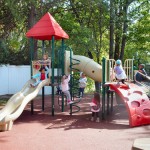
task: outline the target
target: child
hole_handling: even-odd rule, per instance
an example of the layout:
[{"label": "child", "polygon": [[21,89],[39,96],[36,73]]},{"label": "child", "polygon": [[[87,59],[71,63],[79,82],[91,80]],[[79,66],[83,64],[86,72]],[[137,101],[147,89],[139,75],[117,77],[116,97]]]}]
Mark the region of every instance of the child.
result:
[{"label": "child", "polygon": [[47,79],[47,78],[49,71],[48,67],[47,66],[45,67],[41,67],[40,71],[39,69],[40,73],[38,73],[32,76],[32,78],[36,80],[36,82],[32,84],[30,84],[31,87],[35,87],[36,86],[43,80]]},{"label": "child", "polygon": [[[141,82],[141,81],[145,80],[144,76],[147,75],[147,74],[144,68],[146,66],[144,64],[140,64],[139,67],[139,69],[135,76],[137,81]],[[143,74],[143,75],[142,76],[142,74]]]},{"label": "child", "polygon": [[40,64],[42,64],[42,67],[47,65],[48,68],[50,68],[50,64],[51,62],[49,58],[48,59],[48,54],[44,53],[46,54],[43,54],[43,60],[39,60]]},{"label": "child", "polygon": [[81,71],[79,82],[79,96],[82,97],[83,97],[84,93],[84,88],[85,90],[87,80],[86,75],[82,72]]},{"label": "child", "polygon": [[57,88],[57,93],[55,94],[59,95],[63,92],[62,91],[61,85],[59,85],[55,88]]},{"label": "child", "polygon": [[120,80],[123,84],[125,84],[125,80],[127,77],[124,70],[123,69],[121,64],[121,60],[118,59],[116,62],[116,66],[114,68],[115,76],[118,81],[117,85],[118,83],[119,85]]},{"label": "child", "polygon": [[68,75],[63,75],[62,77],[61,84],[62,92],[66,95],[67,99],[67,104],[72,104],[73,102],[72,103],[69,89],[69,87],[70,75],[66,76]]},{"label": "child", "polygon": [[94,116],[96,116],[96,122],[100,122],[99,114],[101,105],[100,102],[100,97],[99,93],[95,92],[94,94],[94,98],[92,99],[92,103],[90,104],[91,108],[92,116],[91,121],[94,121]]}]

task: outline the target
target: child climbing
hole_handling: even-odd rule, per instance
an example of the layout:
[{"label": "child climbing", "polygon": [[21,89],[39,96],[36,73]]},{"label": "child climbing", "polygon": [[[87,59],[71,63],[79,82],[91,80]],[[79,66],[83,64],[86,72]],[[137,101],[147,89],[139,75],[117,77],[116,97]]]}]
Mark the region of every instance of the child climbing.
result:
[{"label": "child climbing", "polygon": [[66,76],[68,75],[63,75],[62,77],[61,84],[62,92],[66,95],[67,99],[67,104],[72,104],[73,102],[71,100],[71,95],[70,94],[69,87],[70,75]]},{"label": "child climbing", "polygon": [[92,114],[91,121],[94,121],[94,117],[96,117],[96,122],[100,122],[99,114],[101,105],[100,102],[100,94],[96,92],[95,91],[94,96],[91,103],[90,102],[91,110]]},{"label": "child climbing", "polygon": [[32,76],[32,78],[36,80],[36,82],[32,84],[30,84],[31,87],[35,87],[36,86],[42,81],[46,79],[47,79],[47,78],[49,71],[48,67],[46,66],[44,66],[46,67],[42,66],[39,71],[40,71],[40,72]]},{"label": "child climbing", "polygon": [[63,92],[62,91],[61,85],[59,85],[55,88],[57,88],[57,90],[56,94],[59,95]]}]

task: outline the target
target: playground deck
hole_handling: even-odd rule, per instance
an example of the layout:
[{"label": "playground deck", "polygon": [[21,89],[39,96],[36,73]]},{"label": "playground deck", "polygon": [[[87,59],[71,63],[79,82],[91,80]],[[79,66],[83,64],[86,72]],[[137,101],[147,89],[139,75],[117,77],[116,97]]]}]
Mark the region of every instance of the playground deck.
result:
[{"label": "playground deck", "polygon": [[38,96],[34,101],[34,114],[31,116],[30,105],[29,103],[26,108],[18,119],[14,123],[12,130],[4,132],[0,132],[0,150],[54,150],[116,150],[131,150],[134,140],[138,138],[145,138],[150,137],[150,125],[141,126],[132,128],[129,125],[128,119],[128,115],[126,109],[123,105],[117,105],[115,100],[114,105],[113,113],[106,117],[106,120],[101,121],[100,123],[92,122],[90,120],[91,115],[89,105],[92,95],[85,95],[80,104],[81,111],[70,116],[69,113],[69,106],[65,106],[65,112],[62,113],[60,109],[57,104],[57,96],[55,96],[55,116],[51,116],[51,103],[50,96],[45,96],[45,110],[43,113],[41,110],[41,96]]}]

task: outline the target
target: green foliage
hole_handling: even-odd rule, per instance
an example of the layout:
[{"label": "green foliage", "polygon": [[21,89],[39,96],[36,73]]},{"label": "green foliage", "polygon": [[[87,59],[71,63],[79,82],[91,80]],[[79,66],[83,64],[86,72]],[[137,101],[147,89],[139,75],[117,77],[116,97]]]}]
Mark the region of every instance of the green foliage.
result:
[{"label": "green foliage", "polygon": [[8,59],[7,61],[8,58],[8,55],[9,53],[6,46],[2,40],[0,40],[0,49],[1,47],[0,56],[0,64],[7,64]]},{"label": "green foliage", "polygon": [[[48,0],[40,1],[28,0],[24,1],[18,0],[0,0],[1,9],[0,18],[1,19],[0,26],[0,37],[1,41],[0,48],[0,59],[1,57],[0,63],[23,64],[29,64],[29,44],[25,35],[28,30],[47,12],[50,12],[55,19],[69,36],[69,39],[64,42],[68,45],[73,49],[74,54],[84,55],[88,57],[88,50],[90,50],[96,62],[101,63],[102,56],[108,58],[109,50],[109,34],[110,18],[109,9],[110,11],[109,1],[103,0],[76,0],[72,1],[64,0],[58,0],[52,1]],[[131,54],[135,55],[136,51],[141,52],[141,58],[145,58],[144,61],[149,61],[148,54],[150,50],[149,29],[150,18],[149,13],[149,0],[139,0],[138,2],[133,0],[128,1],[129,3],[132,2],[128,10],[128,15],[126,20],[125,15],[123,10],[123,6],[128,5],[125,0],[122,1],[114,1],[114,10],[116,11],[114,14],[113,22],[116,22],[116,27],[119,26],[119,28],[114,28],[114,33],[121,37],[122,35],[123,37],[122,29],[123,21],[127,21],[128,24],[127,40],[124,53],[124,59],[131,57],[130,53]],[[121,46],[121,39],[120,37],[119,44]],[[41,58],[41,50],[39,54]],[[42,44],[38,44],[37,47],[38,47]]]},{"label": "green foliage", "polygon": [[5,106],[8,100],[8,98],[0,98],[0,106]]},{"label": "green foliage", "polygon": [[[79,55],[83,55],[88,57],[88,50],[92,53],[94,61],[98,62],[100,65],[102,57],[109,58],[110,34],[110,25],[114,25],[113,32],[114,30],[113,36],[114,40],[113,53],[117,46],[120,53],[120,51],[123,37],[127,37],[125,43],[125,47],[123,57],[125,59],[134,57],[135,59],[134,64],[135,62],[136,67],[138,63],[145,63],[150,62],[150,37],[149,39],[150,31],[150,0],[116,0],[112,1],[102,0],[39,0],[24,0],[26,1],[18,0],[1,0],[0,3],[0,48],[0,64],[4,64],[23,65],[29,64],[30,60],[30,52],[28,39],[25,35],[28,30],[47,12],[50,12],[51,14],[69,36],[69,40],[65,40],[65,44],[72,48],[74,54]],[[38,40],[38,43],[35,42],[35,58],[41,59],[42,55],[42,47],[41,49],[42,42]],[[94,81],[88,78],[88,84],[86,88],[86,92],[94,92]],[[45,49],[51,56],[51,44],[46,40]],[[55,47],[61,47],[60,46],[62,41],[55,41]],[[113,2],[113,14],[110,15],[110,8],[111,10],[110,2]],[[57,65],[57,55],[58,49],[56,48],[55,55],[56,56],[55,63],[55,68]],[[123,26],[126,22],[128,27],[124,33],[123,31]],[[111,15],[113,15],[113,20],[109,20]],[[123,8],[128,8],[127,13]]]},{"label": "green foliage", "polygon": [[94,82],[92,79],[88,78],[87,79],[87,85],[85,89],[85,92],[88,93],[93,93],[95,91]]},{"label": "green foliage", "polygon": [[[139,63],[146,63],[150,62],[150,37],[149,39],[150,31],[150,25],[149,27],[150,21],[150,16],[149,9],[150,7],[147,7],[150,2],[143,0],[141,4],[139,5],[134,6],[132,10],[134,10],[130,13],[131,21],[132,21],[129,27],[128,42],[127,40],[126,49],[125,58],[127,58],[134,57],[135,61],[135,64],[138,66]],[[134,19],[136,20],[132,20],[132,18]]]}]

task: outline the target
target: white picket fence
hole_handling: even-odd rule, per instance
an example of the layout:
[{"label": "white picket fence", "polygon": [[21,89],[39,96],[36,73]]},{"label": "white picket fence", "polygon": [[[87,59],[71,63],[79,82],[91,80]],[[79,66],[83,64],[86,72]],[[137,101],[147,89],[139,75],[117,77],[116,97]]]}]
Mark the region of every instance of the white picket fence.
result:
[{"label": "white picket fence", "polygon": [[[31,73],[31,67],[28,65],[21,66],[7,65],[4,65],[0,66],[0,95],[10,94],[14,94],[20,91],[28,80],[31,78],[30,71]],[[51,94],[51,87],[49,86],[45,86],[45,95],[47,95]],[[57,70],[55,68],[55,75],[57,74]],[[39,94],[40,96],[42,92],[40,90]]]}]

